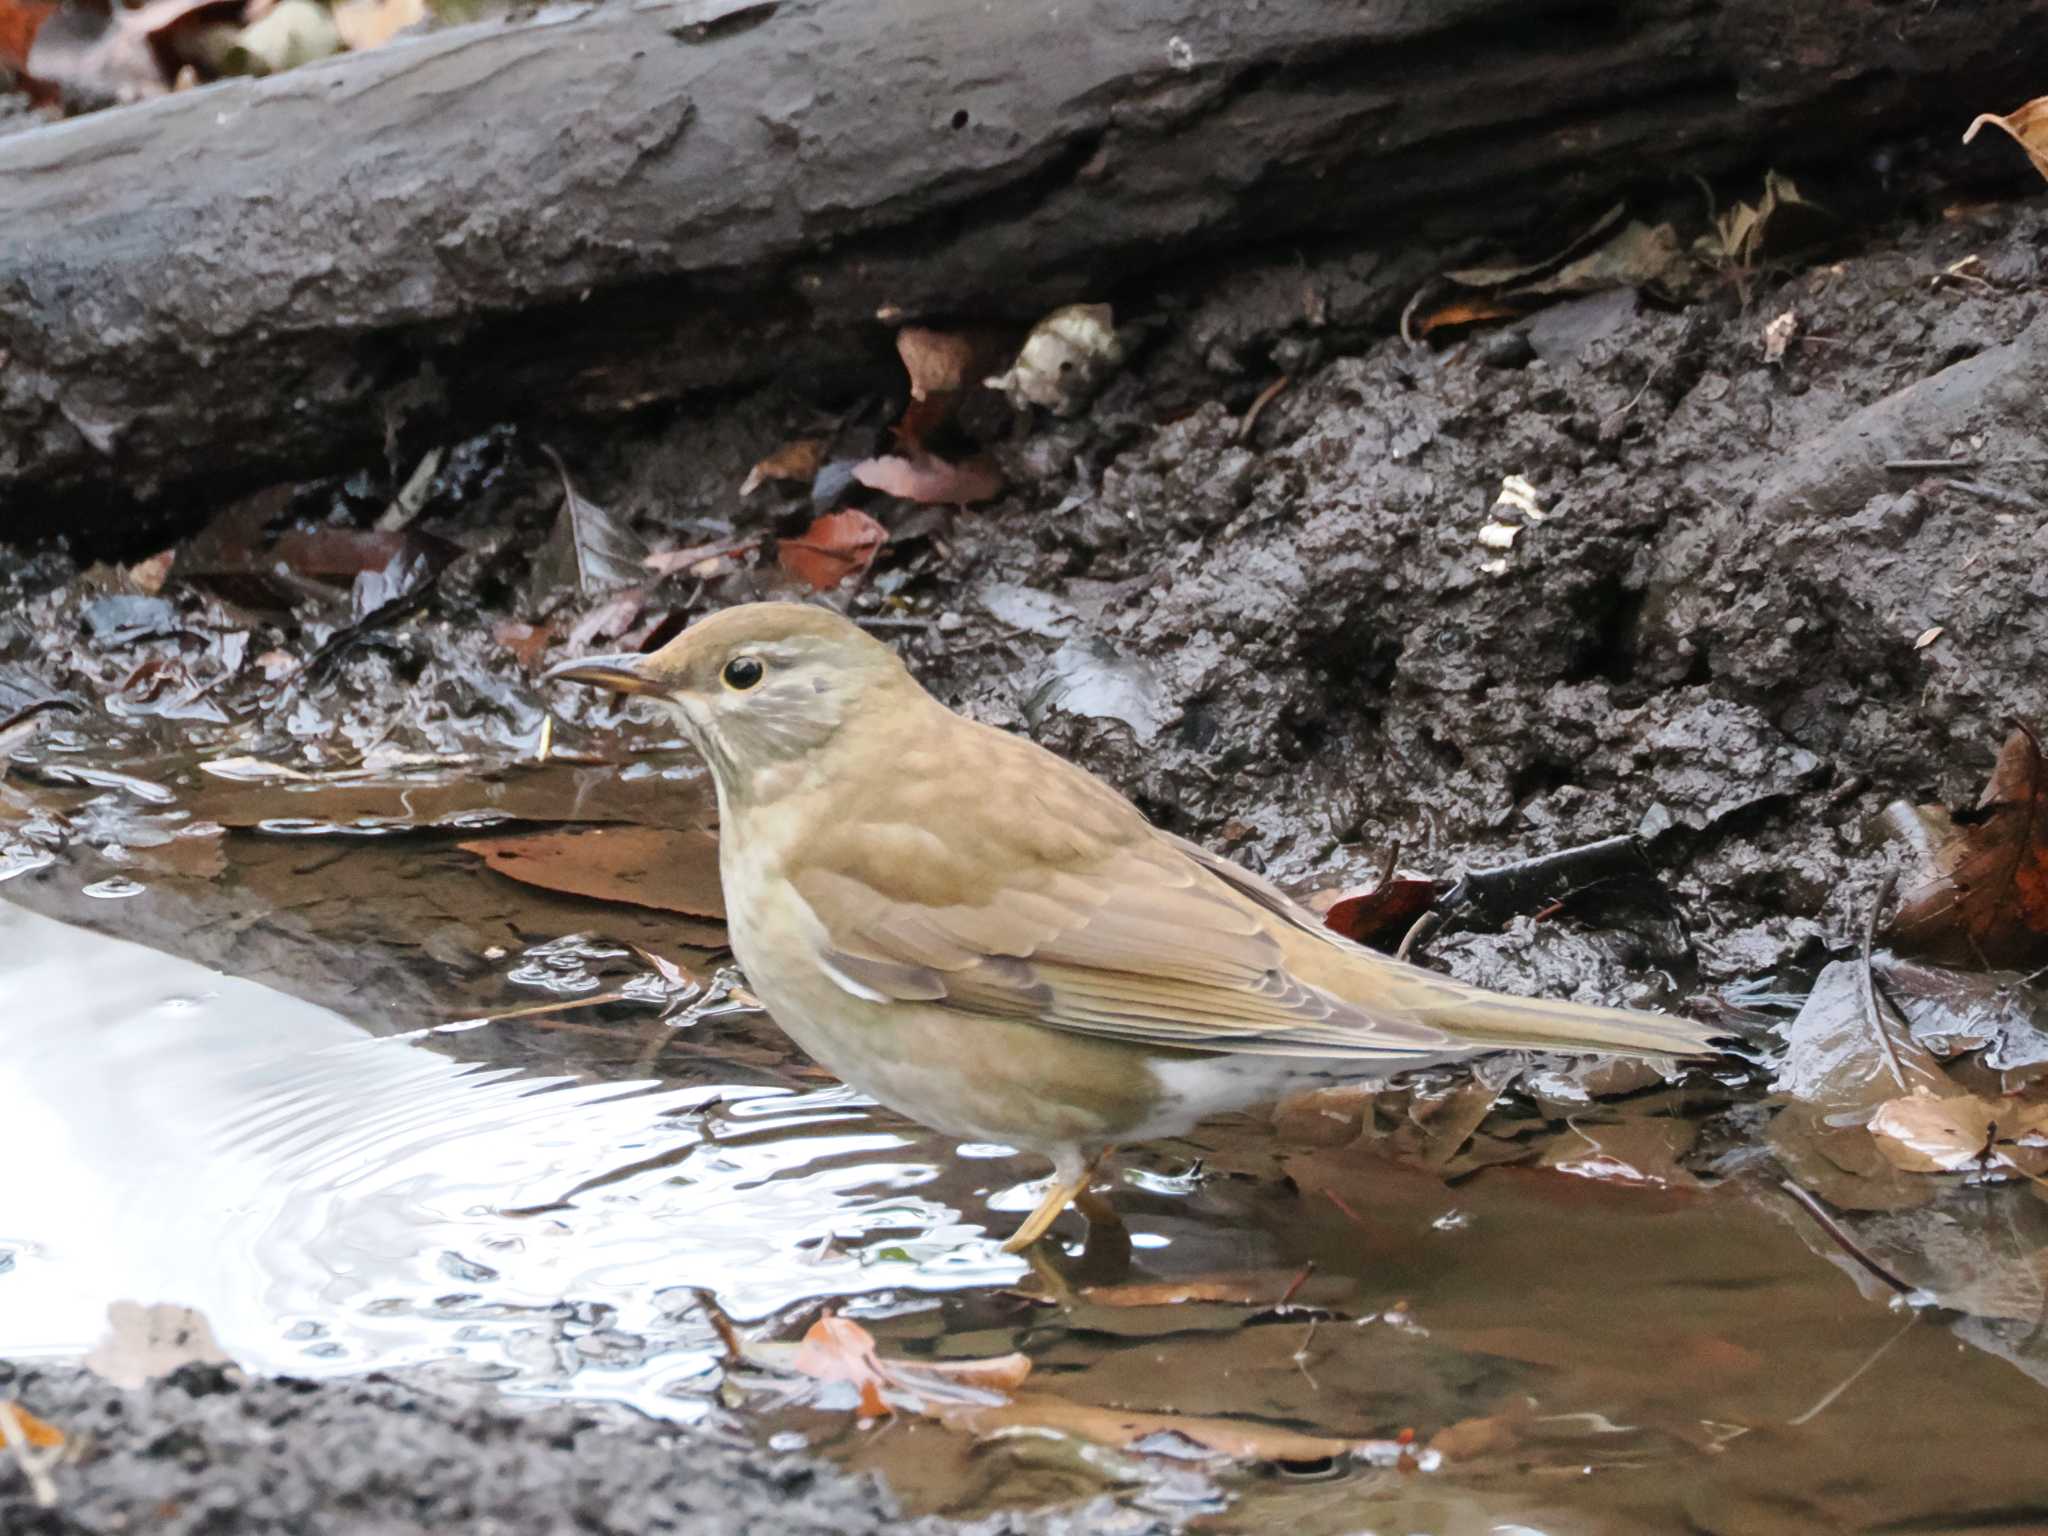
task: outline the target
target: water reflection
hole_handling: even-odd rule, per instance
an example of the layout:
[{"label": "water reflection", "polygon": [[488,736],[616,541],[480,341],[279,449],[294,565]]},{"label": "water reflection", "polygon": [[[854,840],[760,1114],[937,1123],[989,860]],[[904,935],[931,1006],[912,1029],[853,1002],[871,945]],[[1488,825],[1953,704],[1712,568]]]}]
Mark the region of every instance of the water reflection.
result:
[{"label": "water reflection", "polygon": [[[114,1300],[174,1301],[199,1308],[234,1358],[259,1371],[315,1375],[432,1364],[521,1390],[620,1400],[651,1413],[689,1417],[712,1378],[717,1346],[692,1288],[711,1289],[741,1319],[763,1317],[798,1300],[889,1288],[944,1289],[1012,1278],[1019,1269],[929,1191],[938,1170],[847,1091],[584,1081],[450,1059],[447,1038],[371,1039],[336,1012],[172,957],[0,904],[0,997],[7,998],[9,1049],[0,1059],[0,1116],[19,1166],[0,1186],[0,1355],[76,1355],[95,1343]],[[881,1260],[866,1254],[869,1238],[899,1236]]]}]

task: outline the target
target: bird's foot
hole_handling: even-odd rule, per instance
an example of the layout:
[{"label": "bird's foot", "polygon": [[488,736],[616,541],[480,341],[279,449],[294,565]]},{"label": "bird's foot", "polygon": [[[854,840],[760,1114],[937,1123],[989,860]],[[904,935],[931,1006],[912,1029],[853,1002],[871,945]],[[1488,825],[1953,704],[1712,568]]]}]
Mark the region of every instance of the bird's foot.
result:
[{"label": "bird's foot", "polygon": [[1059,1215],[1071,1204],[1090,1222],[1091,1234],[1097,1225],[1115,1229],[1121,1229],[1121,1220],[1107,1196],[1096,1193],[1089,1186],[1110,1151],[1106,1149],[1075,1172],[1063,1174],[1057,1171],[1038,1204],[1015,1233],[1002,1246],[1002,1251],[1014,1254],[1022,1252],[1043,1238]]}]

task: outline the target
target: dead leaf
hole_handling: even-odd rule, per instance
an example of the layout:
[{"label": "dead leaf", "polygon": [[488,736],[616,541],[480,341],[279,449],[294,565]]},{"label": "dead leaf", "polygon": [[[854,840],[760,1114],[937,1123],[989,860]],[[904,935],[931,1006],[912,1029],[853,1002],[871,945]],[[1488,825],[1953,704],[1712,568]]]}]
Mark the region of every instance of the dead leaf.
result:
[{"label": "dead leaf", "polygon": [[1019,1395],[1001,1406],[958,1410],[945,1415],[947,1422],[984,1437],[1008,1430],[1029,1429],[1055,1432],[1130,1451],[1165,1450],[1184,1456],[1189,1449],[1228,1460],[1276,1463],[1316,1463],[1353,1456],[1392,1466],[1412,1449],[1392,1440],[1348,1439],[1313,1435],[1253,1420],[1138,1411],[1067,1400],[1036,1392]]},{"label": "dead leaf", "polygon": [[812,1325],[792,1354],[768,1344],[748,1346],[747,1355],[763,1364],[786,1368],[820,1381],[848,1383],[858,1389],[861,1414],[877,1418],[900,1408],[941,1415],[957,1408],[994,1408],[1030,1375],[1033,1363],[1022,1353],[968,1360],[884,1360],[872,1335],[857,1322],[828,1313]]},{"label": "dead leaf", "polygon": [[431,556],[444,566],[459,551],[441,539],[412,531],[389,532],[343,528],[309,529],[281,533],[271,547],[270,554],[297,575],[321,580],[353,582],[357,577],[387,571],[395,562]]},{"label": "dead leaf", "polygon": [[1385,878],[1370,886],[1346,888],[1310,898],[1311,907],[1319,911],[1325,926],[1353,942],[1391,950],[1435,900],[1436,884],[1428,876],[1392,869]]},{"label": "dead leaf", "polygon": [[1830,216],[1802,196],[1793,180],[1774,170],[1766,171],[1763,193],[1756,203],[1738,202],[1717,217],[1714,230],[1695,241],[1695,250],[1719,263],[1744,268],[1752,267],[1767,248],[1783,250],[1803,241],[1814,232],[1814,225]]},{"label": "dead leaf", "polygon": [[1700,1180],[1680,1166],[1677,1160],[1691,1150],[1698,1136],[1697,1123],[1671,1116],[1626,1119],[1612,1124],[1570,1123],[1566,1132],[1547,1147],[1536,1165],[1583,1177],[1630,1183],[1653,1184],[1676,1188],[1697,1188]]},{"label": "dead leaf", "polygon": [[799,481],[808,484],[814,479],[822,463],[826,445],[822,439],[807,438],[793,440],[784,444],[773,453],[757,462],[740,486],[740,497],[750,496],[764,481],[771,479]]},{"label": "dead leaf", "polygon": [[1075,415],[1122,361],[1125,353],[1116,331],[1112,308],[1105,304],[1072,304],[1051,312],[1033,327],[1010,370],[983,380],[988,387],[1005,393],[1017,410],[1038,404],[1062,416]]},{"label": "dead leaf", "polygon": [[0,1399],[0,1411],[11,1415],[16,1432],[27,1446],[34,1449],[52,1449],[63,1446],[67,1439],[63,1432],[31,1412],[14,1399]]},{"label": "dead leaf", "polygon": [[37,80],[59,89],[79,107],[127,103],[166,93],[176,72],[176,60],[166,34],[188,21],[196,24],[205,14],[224,20],[238,12],[241,0],[150,0],[134,8],[116,2],[108,12],[67,5],[39,26],[30,49],[26,72]]},{"label": "dead leaf", "polygon": [[333,14],[322,0],[279,0],[264,15],[240,30],[223,62],[227,72],[260,75],[276,73],[341,53],[345,45]]},{"label": "dead leaf", "polygon": [[83,1360],[85,1367],[117,1386],[135,1390],[188,1364],[234,1364],[216,1342],[207,1319],[195,1309],[173,1304],[142,1305],[132,1301],[117,1301],[108,1306],[109,1332]]},{"label": "dead leaf", "polygon": [[624,825],[568,829],[462,842],[459,847],[484,859],[494,872],[536,887],[593,899],[722,920],[725,914],[715,835],[705,830]]},{"label": "dead leaf", "polygon": [[426,0],[343,0],[333,8],[333,20],[346,47],[352,51],[361,51],[381,46],[398,34],[425,21],[428,14]]},{"label": "dead leaf", "polygon": [[1415,323],[1417,334],[1426,335],[1439,329],[1472,325],[1492,320],[1517,318],[1523,312],[1514,306],[1487,299],[1467,299],[1453,301],[1426,314]]},{"label": "dead leaf", "polygon": [[[1899,949],[1958,963],[2029,969],[2048,957],[2048,767],[2033,733],[2021,725],[2007,738],[1976,809],[1950,817],[1941,807],[1920,807],[1912,830],[1922,834],[1930,875],[1906,891],[1889,931]],[[1907,820],[1894,812],[1895,824]]]},{"label": "dead leaf", "polygon": [[916,502],[963,505],[991,499],[1002,491],[1002,477],[991,461],[979,458],[956,464],[923,452],[908,457],[888,455],[864,460],[852,467],[853,479],[868,488]]},{"label": "dead leaf", "polygon": [[1204,1303],[1238,1306],[1277,1307],[1301,1275],[1300,1271],[1265,1270],[1196,1277],[1182,1280],[1090,1286],[1078,1292],[1083,1299],[1093,1305],[1117,1309]]},{"label": "dead leaf", "polygon": [[11,70],[25,73],[29,55],[36,33],[58,6],[51,0],[0,0],[0,71]]},{"label": "dead leaf", "polygon": [[780,568],[818,591],[828,591],[847,578],[865,571],[888,541],[887,530],[878,521],[858,509],[848,509],[817,517],[800,538],[780,540],[776,551]]},{"label": "dead leaf", "polygon": [[1798,329],[1798,317],[1795,310],[1788,308],[1766,323],[1761,336],[1763,362],[1768,365],[1780,365]]},{"label": "dead leaf", "polygon": [[2034,1175],[2048,1164],[2048,1104],[2019,1101],[1992,1102],[1973,1096],[1937,1097],[1923,1092],[1889,1101],[1878,1108],[1869,1124],[1880,1151],[1893,1165],[1905,1171],[1923,1173],[1951,1172],[2003,1166]]},{"label": "dead leaf", "polygon": [[923,402],[936,396],[955,393],[963,386],[974,364],[976,348],[967,336],[920,327],[903,327],[897,334],[897,347],[909,378],[912,400]]},{"label": "dead leaf", "polygon": [[752,552],[760,546],[760,538],[736,541],[721,541],[650,553],[642,562],[649,570],[663,576],[671,575],[679,571],[701,577],[707,577],[724,568],[722,563]]},{"label": "dead leaf", "polygon": [[1622,218],[1626,211],[1626,203],[1617,203],[1609,208],[1587,228],[1574,236],[1568,244],[1552,255],[1530,263],[1467,268],[1446,272],[1445,278],[1461,286],[1479,288],[1503,287],[1557,268],[1577,252],[1585,248]]},{"label": "dead leaf", "polygon": [[537,610],[567,589],[589,597],[605,595],[643,580],[644,562],[647,552],[643,543],[620,518],[579,494],[558,454],[551,448],[545,450],[562,481],[563,503],[552,532],[534,559],[528,597]]},{"label": "dead leaf", "polygon": [[514,621],[500,621],[493,626],[492,635],[494,642],[509,651],[522,666],[530,670],[537,665],[543,653],[556,637],[552,625],[535,625]]},{"label": "dead leaf", "polygon": [[160,594],[168,578],[176,557],[176,551],[173,547],[129,567],[126,572],[128,580],[139,593],[152,596]]},{"label": "dead leaf", "polygon": [[1988,124],[1999,128],[2019,144],[2038,173],[2048,179],[2048,95],[2030,101],[2006,115],[1982,114],[1973,120],[1963,135],[1963,143],[1970,143],[1982,127]]}]

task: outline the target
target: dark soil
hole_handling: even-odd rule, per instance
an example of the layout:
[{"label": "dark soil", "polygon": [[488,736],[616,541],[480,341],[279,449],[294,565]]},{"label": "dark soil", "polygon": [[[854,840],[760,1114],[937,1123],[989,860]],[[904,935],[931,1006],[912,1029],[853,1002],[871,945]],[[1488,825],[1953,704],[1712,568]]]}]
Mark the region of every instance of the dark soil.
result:
[{"label": "dark soil", "polygon": [[[1000,427],[1010,492],[972,512],[873,503],[896,539],[850,606],[885,622],[934,691],[984,719],[1022,729],[1106,776],[1165,824],[1301,886],[1365,882],[1388,859],[1443,877],[1625,833],[1640,838],[1664,893],[1624,925],[1569,912],[1452,932],[1428,958],[1492,986],[1626,1000],[1795,971],[1853,943],[1892,851],[1877,815],[1892,800],[1973,802],[2011,717],[2048,723],[2047,205],[2039,198],[1901,224],[1847,259],[1798,271],[1746,271],[1684,308],[1628,293],[1580,299],[1445,348],[1354,339],[1408,290],[1375,289],[1356,255],[1240,269],[1179,293],[1119,296],[1147,325],[1139,356],[1083,417]],[[496,1529],[891,1529],[888,1501],[847,1479],[648,1425],[620,1431],[561,1408],[518,1418],[399,1386],[260,1383],[210,1394],[189,1378],[127,1399],[70,1372],[0,1382],[92,1445],[57,1511],[39,1511],[0,1461],[0,1530]],[[374,637],[343,660],[335,708],[293,722],[291,742],[344,747],[406,712],[394,739],[491,714],[505,737],[539,717],[540,692],[487,630],[518,605],[526,565],[560,499],[529,435],[509,431],[454,455],[425,522],[475,552],[427,618]],[[585,491],[664,544],[801,531],[813,508],[801,487],[733,496],[750,463],[834,412],[879,431],[893,404],[754,396],[702,413],[638,420],[597,441],[556,438]],[[91,699],[135,664],[82,632],[72,568],[48,557],[22,570],[0,623],[0,654],[22,690]],[[658,594],[680,617],[789,587],[769,564]],[[1477,542],[1505,476],[1531,481],[1546,515],[1501,552]],[[298,497],[321,517],[372,517],[395,488],[382,468]],[[1798,329],[1781,361],[1764,360],[1764,325],[1791,310]],[[1241,414],[1282,373],[1293,380],[1243,433]]]},{"label": "dark soil", "polygon": [[83,1370],[0,1364],[0,1389],[66,1429],[76,1456],[53,1471],[57,1505],[40,1507],[10,1457],[0,1462],[0,1529],[14,1536],[147,1531],[176,1536],[233,1531],[307,1533],[568,1530],[600,1535],[649,1532],[842,1533],[908,1532],[926,1527],[899,1518],[889,1497],[871,1483],[798,1458],[781,1457],[643,1421],[602,1423],[589,1413],[558,1407],[518,1414],[474,1400],[449,1400],[387,1379],[332,1386],[289,1380],[244,1380],[213,1367],[190,1366],[138,1393],[124,1393]]}]

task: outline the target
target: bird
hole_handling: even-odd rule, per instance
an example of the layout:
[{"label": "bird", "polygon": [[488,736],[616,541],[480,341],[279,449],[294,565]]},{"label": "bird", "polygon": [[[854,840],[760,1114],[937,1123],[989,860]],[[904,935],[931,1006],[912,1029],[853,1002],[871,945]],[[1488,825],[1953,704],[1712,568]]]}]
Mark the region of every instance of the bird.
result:
[{"label": "bird", "polygon": [[546,679],[598,686],[658,704],[708,764],[718,804],[720,872],[733,955],[772,1018],[819,1064],[878,1103],[961,1141],[1001,1144],[1052,1162],[1042,1199],[1002,1247],[1015,1254],[1038,1242],[1071,1203],[1091,1222],[1115,1222],[1114,1206],[1090,1189],[1108,1153],[1123,1145],[1182,1135],[1213,1114],[1254,1107],[1299,1090],[1512,1048],[1670,1058],[1711,1054],[1709,1033],[1681,1017],[1492,993],[1350,942],[1260,874],[1157,826],[1111,785],[1027,738],[961,716],[927,691],[890,647],[838,613],[804,602],[751,602],[708,615],[653,652],[580,657],[550,668]]}]

